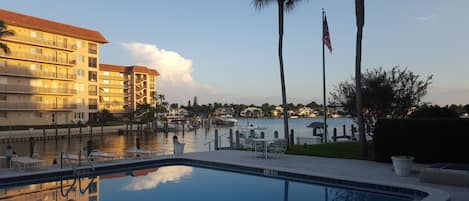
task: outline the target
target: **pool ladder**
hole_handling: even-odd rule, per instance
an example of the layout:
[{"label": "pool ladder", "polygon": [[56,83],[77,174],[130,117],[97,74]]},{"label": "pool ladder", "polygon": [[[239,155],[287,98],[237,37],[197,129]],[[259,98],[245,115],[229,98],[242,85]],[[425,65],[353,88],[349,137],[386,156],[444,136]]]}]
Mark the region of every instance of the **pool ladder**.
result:
[{"label": "pool ladder", "polygon": [[[78,180],[78,186],[80,193],[84,194],[85,192],[89,190],[90,186],[94,181],[96,177],[92,177],[91,181],[88,184],[83,190],[82,187],[82,180],[80,179],[84,178],[81,176],[82,172],[78,170],[76,166],[73,166],[73,182],[70,186],[69,188],[64,191],[63,178],[64,177],[60,177],[61,193],[62,197],[68,197],[69,193],[73,190]],[[86,157],[87,160],[90,167],[89,171],[94,173],[95,169],[94,165],[92,161],[89,157]],[[63,168],[63,162],[64,152],[61,152],[61,161],[60,168]],[[81,154],[82,150],[80,150],[79,155],[78,167],[81,163]],[[84,168],[82,171],[85,170]]]}]

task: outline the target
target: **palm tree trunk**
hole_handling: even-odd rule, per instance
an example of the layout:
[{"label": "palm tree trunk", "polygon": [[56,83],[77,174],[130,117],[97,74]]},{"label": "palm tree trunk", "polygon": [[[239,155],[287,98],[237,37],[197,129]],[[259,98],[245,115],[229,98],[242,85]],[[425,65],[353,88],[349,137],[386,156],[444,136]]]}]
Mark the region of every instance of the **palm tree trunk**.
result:
[{"label": "palm tree trunk", "polygon": [[283,40],[284,18],[284,0],[278,0],[278,14],[279,26],[278,51],[278,55],[280,67],[281,88],[282,94],[283,115],[284,125],[284,136],[286,141],[288,146],[290,144],[289,139],[288,115],[285,84],[284,74],[283,57]]},{"label": "palm tree trunk", "polygon": [[356,69],[355,75],[356,83],[356,112],[359,130],[359,136],[361,151],[362,156],[366,156],[368,151],[368,147],[367,147],[365,130],[362,111],[363,104],[361,74],[361,61],[362,45],[362,41],[364,21],[364,0],[355,0],[356,13],[357,27],[356,50],[356,65],[355,63]]}]

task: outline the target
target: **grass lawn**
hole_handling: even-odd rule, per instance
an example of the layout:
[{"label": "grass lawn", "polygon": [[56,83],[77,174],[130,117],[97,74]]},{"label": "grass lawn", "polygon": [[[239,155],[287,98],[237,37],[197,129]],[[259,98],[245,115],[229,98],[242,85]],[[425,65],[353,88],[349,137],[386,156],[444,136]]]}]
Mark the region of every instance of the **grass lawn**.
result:
[{"label": "grass lawn", "polygon": [[325,144],[311,145],[294,145],[288,148],[287,154],[302,155],[317,156],[321,157],[338,158],[354,159],[365,160],[373,160],[374,158],[373,147],[373,143],[368,142],[368,156],[360,156],[360,147],[359,142],[353,142],[341,142]]}]

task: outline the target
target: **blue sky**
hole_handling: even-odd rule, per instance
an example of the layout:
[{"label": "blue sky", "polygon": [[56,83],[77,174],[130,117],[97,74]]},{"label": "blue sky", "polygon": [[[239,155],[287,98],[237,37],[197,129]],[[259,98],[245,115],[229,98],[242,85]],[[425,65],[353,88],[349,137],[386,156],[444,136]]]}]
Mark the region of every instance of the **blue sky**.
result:
[{"label": "blue sky", "polygon": [[[89,0],[73,1],[44,0],[40,1],[24,0],[20,1],[1,1],[0,6],[5,9],[100,31],[111,43],[101,46],[101,62],[124,65],[140,64],[149,65],[161,71],[160,88],[170,101],[185,102],[197,94],[199,102],[219,101],[241,103],[280,103],[280,87],[277,57],[277,9],[274,4],[261,11],[254,9],[250,0],[157,1],[153,0],[127,1],[93,1]],[[441,1],[437,0],[400,0],[390,1],[368,0],[366,4],[366,20],[363,45],[363,68],[403,66],[423,76],[434,75],[434,81],[425,100],[438,104],[459,103],[469,103],[469,59],[467,55],[469,51],[468,0]],[[321,8],[326,8],[334,55],[327,55],[327,86],[330,91],[341,80],[350,79],[354,72],[355,22],[353,0],[311,0],[300,3],[296,9],[285,16],[285,40],[284,49],[286,85],[289,102],[306,103],[312,100],[322,101],[321,43]]]}]

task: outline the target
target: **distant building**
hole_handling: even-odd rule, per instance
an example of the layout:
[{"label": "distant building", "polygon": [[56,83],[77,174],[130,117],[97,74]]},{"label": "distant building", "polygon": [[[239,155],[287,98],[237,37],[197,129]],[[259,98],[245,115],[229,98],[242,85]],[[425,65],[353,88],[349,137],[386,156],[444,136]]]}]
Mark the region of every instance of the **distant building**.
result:
[{"label": "distant building", "polygon": [[242,117],[255,118],[264,117],[264,113],[260,108],[254,107],[249,107],[240,112],[240,116]]},{"label": "distant building", "polygon": [[216,109],[215,110],[213,114],[215,116],[229,115],[234,116],[232,115],[236,112],[235,111],[232,107],[220,107]]},{"label": "distant building", "polygon": [[297,115],[303,117],[308,117],[310,118],[317,117],[319,114],[320,113],[311,108],[307,107],[301,107],[303,108],[299,108],[297,112]]},{"label": "distant building", "polygon": [[275,109],[274,109],[270,111],[272,116],[274,117],[278,117],[282,116],[283,112],[283,108],[280,106],[276,106]]},{"label": "distant building", "polygon": [[181,118],[185,117],[189,115],[188,110],[187,110],[183,108],[170,108],[166,116],[168,117],[166,118]]},{"label": "distant building", "polygon": [[151,106],[156,106],[156,79],[159,74],[156,70],[141,66],[124,66],[105,64],[100,64],[99,69],[99,109],[101,110],[106,109],[115,114],[130,113],[136,110],[138,105],[148,104]]}]

